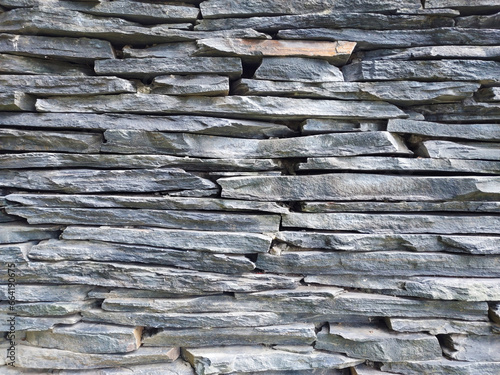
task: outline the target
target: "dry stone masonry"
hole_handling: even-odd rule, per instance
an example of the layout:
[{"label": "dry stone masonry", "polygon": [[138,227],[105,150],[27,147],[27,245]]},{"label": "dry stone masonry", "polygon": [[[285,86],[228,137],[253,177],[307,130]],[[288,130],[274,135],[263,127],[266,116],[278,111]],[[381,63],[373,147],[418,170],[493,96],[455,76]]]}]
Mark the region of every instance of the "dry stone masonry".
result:
[{"label": "dry stone masonry", "polygon": [[253,375],[500,375],[500,0],[168,0],[0,0],[0,374],[13,375]]}]

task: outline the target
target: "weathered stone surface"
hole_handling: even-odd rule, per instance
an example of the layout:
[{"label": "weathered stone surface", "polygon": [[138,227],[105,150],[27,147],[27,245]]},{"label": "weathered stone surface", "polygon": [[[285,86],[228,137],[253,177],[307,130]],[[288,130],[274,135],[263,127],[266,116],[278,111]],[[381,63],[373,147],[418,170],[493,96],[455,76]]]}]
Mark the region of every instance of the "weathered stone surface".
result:
[{"label": "weathered stone surface", "polygon": [[380,371],[366,365],[363,364],[355,367],[351,367],[351,374],[354,375],[382,375],[387,374],[385,375],[390,375],[390,373]]},{"label": "weathered stone surface", "polygon": [[279,30],[278,37],[282,39],[301,39],[324,40],[337,40],[357,42],[357,48],[363,50],[368,50],[386,48],[398,48],[424,46],[447,45],[497,45],[500,31],[493,29],[482,29],[447,27],[442,28],[413,30],[368,30],[349,28],[339,29],[319,28],[315,28],[291,30]]},{"label": "weathered stone surface", "polygon": [[28,261],[27,256],[30,249],[36,242],[25,242],[27,243],[12,244],[0,245],[1,264],[5,266],[8,263],[13,263],[19,265]]},{"label": "weathered stone surface", "polygon": [[11,215],[6,214],[3,209],[0,209],[0,223],[14,222],[19,220],[20,219],[16,217]]},{"label": "weathered stone surface", "polygon": [[455,142],[440,140],[429,140],[421,143],[416,151],[418,155],[426,157],[445,159],[471,159],[475,160],[479,159],[490,160],[500,160],[500,143],[474,142]]},{"label": "weathered stone surface", "polygon": [[[52,317],[32,317],[16,316],[16,331],[29,331],[46,330],[54,328],[57,325],[70,325],[75,324],[81,320],[81,314],[75,314],[71,315]],[[10,329],[10,324],[8,320],[10,316],[6,314],[0,314],[0,330],[3,332],[8,332]]]},{"label": "weathered stone surface", "polygon": [[384,49],[369,51],[363,53],[363,59],[372,60],[384,60],[388,59],[405,60],[448,59],[487,59],[498,60],[500,57],[500,46],[472,46],[454,45],[452,46],[434,46],[418,47],[398,49]]},{"label": "weathered stone surface", "polygon": [[[318,59],[324,59],[337,66],[345,64],[350,57],[356,44],[351,42],[341,42],[292,41],[280,40],[254,40],[218,38],[219,39],[204,39],[197,41],[197,45],[198,49],[195,54],[199,56],[233,56],[240,57],[247,60],[255,60],[264,57],[278,56],[285,57],[310,57]],[[320,67],[323,65],[317,64],[316,67]],[[267,59],[263,59],[265,64]],[[281,60],[283,64],[285,60]]]},{"label": "weathered stone surface", "polygon": [[86,208],[55,208],[33,207],[17,207],[13,206],[6,209],[9,214],[26,218],[30,224],[64,224],[97,225],[153,226],[174,229],[178,229],[241,232],[241,231],[254,232],[273,232],[278,231],[280,219],[279,215],[258,215],[231,213],[194,212],[173,210],[129,209],[104,208],[100,209]]},{"label": "weathered stone surface", "polygon": [[[93,287],[82,285],[49,285],[27,284],[17,284],[15,288],[16,290],[16,300],[24,302],[60,302],[81,301],[86,300],[88,293]],[[8,300],[8,289],[7,285],[0,285],[0,300]]]},{"label": "weathered stone surface", "polygon": [[[96,95],[103,94],[132,93],[136,92],[135,86],[129,81],[114,77],[84,77],[32,75],[0,75],[0,91],[8,92],[11,91],[18,91],[30,94],[47,96],[52,95]],[[32,118],[37,118],[32,113]]]},{"label": "weathered stone surface", "polygon": [[298,324],[261,327],[254,327],[234,329],[223,328],[203,329],[164,330],[143,339],[143,346],[171,346],[200,347],[218,345],[250,345],[254,344],[309,345],[316,339],[315,327],[313,324],[299,323]]},{"label": "weathered stone surface", "polygon": [[[298,164],[296,168],[300,171],[305,170],[322,170],[326,171],[331,170],[335,171],[339,170],[362,171],[398,171],[410,173],[415,172],[427,172],[431,171],[448,172],[482,173],[489,174],[500,174],[500,163],[493,161],[483,161],[452,159],[409,158],[381,157],[372,157],[368,156],[358,157],[337,157],[315,158],[308,158],[307,162]],[[360,206],[360,211],[364,211],[366,208]],[[414,130],[414,132],[419,132],[419,130]],[[420,131],[424,133],[425,129]]]},{"label": "weathered stone surface", "polygon": [[[390,201],[405,200],[423,201],[444,200],[456,200],[483,199],[494,200],[498,195],[498,187],[499,179],[495,177],[422,177],[367,174],[341,173],[343,174],[334,174],[299,176],[275,176],[235,177],[218,179],[217,183],[222,186],[222,197],[253,200],[272,201],[323,200],[386,200]],[[375,133],[369,132],[360,134],[371,135]]]},{"label": "weathered stone surface", "polygon": [[138,78],[151,77],[168,74],[216,74],[228,76],[233,79],[238,78],[242,73],[242,67],[240,58],[230,57],[191,57],[189,58],[137,58],[115,59],[100,60],[95,62],[95,72],[100,75],[113,75]]},{"label": "weathered stone surface", "polygon": [[500,10],[500,4],[495,0],[443,0],[426,0],[425,7],[430,9],[435,8],[449,8],[458,9],[462,11],[468,11],[472,10],[475,12]]},{"label": "weathered stone surface", "polygon": [[282,81],[311,82],[330,82],[343,81],[344,79],[341,71],[327,61],[313,58],[291,57],[264,57],[261,64],[254,74],[253,78],[258,79]]},{"label": "weathered stone surface", "polygon": [[399,332],[427,332],[433,335],[456,333],[465,333],[479,335],[490,335],[492,332],[493,324],[486,322],[477,322],[443,319],[412,319],[390,318],[386,318],[386,323],[391,330]]},{"label": "weathered stone surface", "polygon": [[175,58],[184,57],[184,58],[192,56],[197,50],[196,42],[192,41],[193,42],[184,42],[164,43],[144,48],[135,48],[130,46],[126,46],[122,49],[124,57],[141,58],[161,57],[164,58]]},{"label": "weathered stone surface", "polygon": [[448,234],[495,234],[500,233],[500,217],[482,215],[466,216],[446,215],[385,214],[339,213],[310,214],[304,213],[291,213],[283,215],[282,226],[287,227],[296,227],[340,231],[345,230],[366,233],[425,233]]},{"label": "weathered stone surface", "polygon": [[418,334],[394,333],[376,326],[360,326],[340,325],[330,324],[329,329],[325,327],[318,333],[318,337],[315,344],[315,348],[323,350],[344,353],[350,357],[366,359],[374,361],[389,361],[393,362],[412,361],[424,361],[433,360],[441,358],[441,348],[436,337],[424,334]]},{"label": "weathered stone surface", "polygon": [[265,235],[253,233],[218,232],[200,231],[192,231],[174,230],[155,228],[141,228],[99,227],[69,226],[64,231],[62,235],[63,239],[104,241],[111,242],[129,244],[151,246],[189,250],[207,251],[225,253],[238,253],[243,254],[250,253],[267,252],[271,243],[272,238]]},{"label": "weathered stone surface", "polygon": [[241,138],[255,138],[284,137],[291,136],[295,134],[291,129],[284,125],[266,122],[195,116],[152,116],[136,115],[128,113],[122,114],[66,113],[2,113],[0,120],[0,125],[6,126],[48,128],[92,129],[99,130],[117,129],[157,131],[168,132],[178,132],[197,133],[210,135],[233,136]]},{"label": "weathered stone surface", "polygon": [[398,80],[437,81],[453,80],[456,81],[478,81],[482,83],[489,83],[498,81],[496,72],[500,69],[500,62],[494,61],[468,60],[451,60],[408,61],[396,60],[369,60],[347,65],[343,68],[344,77],[346,81],[375,81]]},{"label": "weathered stone surface", "polygon": [[[333,133],[356,132],[363,131],[361,128],[362,124],[358,122],[344,121],[339,120],[317,119],[306,119],[301,125],[301,135],[307,135],[329,133]],[[261,81],[252,81],[255,82],[263,82]],[[241,79],[240,83],[243,81]],[[241,87],[241,85],[237,87]]]},{"label": "weathered stone surface", "polygon": [[252,271],[255,267],[254,263],[244,256],[232,256],[195,251],[133,245],[115,244],[103,242],[87,241],[52,240],[41,242],[30,250],[30,259],[45,261],[59,261],[63,260],[78,261],[84,260],[93,261],[101,261],[141,263],[172,266],[203,271],[236,274]]},{"label": "weathered stone surface", "polygon": [[495,28],[499,28],[500,22],[499,24],[500,18],[500,13],[496,13],[491,15],[475,15],[464,17],[460,17],[456,18],[456,23],[458,27],[463,27],[463,28],[467,27],[476,28],[489,28],[493,29]]},{"label": "weathered stone surface", "polygon": [[[15,310],[16,315],[21,316],[28,316],[32,317],[37,316],[64,316],[78,313],[91,308],[95,305],[94,301],[91,300],[87,301],[77,301],[47,302],[36,302],[16,303]],[[4,314],[11,312],[10,305],[6,302],[2,302],[0,305],[0,312]],[[22,268],[19,266],[18,270]]]},{"label": "weathered stone surface", "polygon": [[0,186],[34,190],[51,190],[69,193],[114,192],[145,192],[190,189],[209,189],[216,186],[210,181],[176,168],[169,169],[116,170],[67,169],[51,171],[47,170],[4,170],[0,171]]},{"label": "weathered stone surface", "polygon": [[65,62],[29,57],[4,54],[0,54],[0,73],[17,74],[55,75],[68,76],[87,76],[92,74],[92,70],[86,66]]},{"label": "weathered stone surface", "polygon": [[140,348],[133,352],[121,355],[111,354],[103,354],[77,353],[67,350],[40,348],[24,345],[17,345],[16,366],[21,367],[44,369],[96,369],[104,367],[123,366],[139,364],[144,364],[175,361],[179,356],[179,348]]},{"label": "weathered stone surface", "polygon": [[50,151],[61,152],[84,153],[99,153],[103,139],[102,134],[96,133],[81,133],[45,131],[41,132],[35,131],[28,131],[9,129],[0,129],[0,140],[1,144],[0,149],[3,151]]},{"label": "weathered stone surface", "polygon": [[92,62],[99,59],[109,59],[115,57],[113,48],[109,42],[96,39],[80,38],[59,38],[40,36],[30,36],[6,34],[0,34],[0,52],[5,53],[43,58],[53,58],[58,60],[62,60],[78,62],[82,61],[87,62]]},{"label": "weathered stone surface", "polygon": [[219,96],[229,95],[229,78],[224,76],[202,75],[190,75],[188,76],[174,75],[162,76],[156,77],[153,81],[152,94],[179,95],[185,96],[192,95]]},{"label": "weathered stone surface", "polygon": [[500,367],[500,362],[463,362],[441,359],[441,360],[410,362],[402,362],[384,363],[381,369],[385,371],[401,373],[409,375],[421,375],[427,373],[437,373],[455,375],[469,375],[473,374],[492,375],[498,374]]},{"label": "weathered stone surface", "polygon": [[13,92],[0,92],[0,111],[34,111],[35,105],[35,98],[32,97],[22,92],[15,91]]},{"label": "weathered stone surface", "polygon": [[259,346],[235,346],[233,347],[191,348],[182,350],[183,357],[192,365],[197,373],[201,373],[206,375],[215,374],[225,374],[237,372],[268,371],[303,370],[320,368],[339,369],[357,365],[363,361],[348,358],[342,355],[319,352],[314,352],[307,354],[292,353]]},{"label": "weathered stone surface", "polygon": [[491,305],[489,311],[489,315],[492,321],[493,321],[496,323],[500,324],[500,304],[495,304],[495,303]]},{"label": "weathered stone surface", "polygon": [[232,2],[228,0],[209,0],[200,5],[203,18],[211,18],[244,17],[266,15],[302,14],[307,13],[320,12],[326,9],[332,9],[336,11],[365,12],[369,12],[374,11],[379,12],[399,9],[402,8],[420,8],[421,4],[415,0],[405,0],[401,1],[389,0],[380,1],[377,5],[365,0],[323,0],[319,2],[307,3],[301,1],[295,0],[284,2],[267,3],[263,4],[256,0],[252,0],[243,4]]},{"label": "weathered stone surface", "polygon": [[495,102],[496,102],[500,101],[500,87],[492,87],[488,88],[484,88],[478,91],[476,95],[476,99],[480,101]]},{"label": "weathered stone surface", "polygon": [[452,359],[463,361],[478,362],[476,361],[495,362],[500,362],[500,335],[490,335],[486,336],[458,334],[446,334],[443,339],[443,351],[446,356]]},{"label": "weathered stone surface", "polygon": [[[436,104],[425,106],[416,106],[412,109],[424,115],[427,121],[446,122],[461,122],[466,121],[467,123],[478,122],[497,122],[500,118],[500,107],[497,103],[479,102],[472,98],[467,98],[461,102],[445,104]],[[492,75],[492,77],[497,77],[496,75]]]},{"label": "weathered stone surface", "polygon": [[62,227],[55,225],[45,226],[27,225],[23,222],[14,222],[10,223],[3,223],[0,226],[0,243],[4,244],[26,242],[36,240],[41,240],[57,238]]},{"label": "weathered stone surface", "polygon": [[142,327],[121,326],[105,324],[94,324],[81,322],[71,326],[58,326],[48,331],[43,331],[27,332],[26,340],[28,344],[46,348],[68,350],[73,352],[102,354],[109,353],[124,353],[137,350],[141,345],[141,341]]},{"label": "weathered stone surface", "polygon": [[101,146],[101,151],[109,153],[126,153],[134,154],[141,152],[156,154],[169,154],[179,156],[201,157],[208,158],[281,158],[317,156],[375,154],[395,153],[402,154],[412,154],[405,145],[402,139],[387,132],[369,132],[357,134],[328,134],[280,139],[256,140],[190,134],[186,133],[176,134],[130,130],[107,130],[104,135],[107,142]]}]

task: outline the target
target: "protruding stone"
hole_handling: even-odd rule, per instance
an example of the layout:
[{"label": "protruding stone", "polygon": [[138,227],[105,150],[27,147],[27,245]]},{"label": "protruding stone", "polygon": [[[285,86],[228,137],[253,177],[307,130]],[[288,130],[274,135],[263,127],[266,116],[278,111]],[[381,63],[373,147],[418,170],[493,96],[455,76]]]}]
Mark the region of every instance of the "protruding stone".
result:
[{"label": "protruding stone", "polygon": [[488,335],[492,334],[493,325],[488,322],[479,322],[443,319],[413,319],[391,318],[386,318],[386,322],[389,328],[394,331],[414,333],[419,332],[427,332],[433,335],[438,335],[454,333],[463,333],[479,335]]},{"label": "protruding stone", "polygon": [[400,373],[403,373],[407,375],[421,375],[427,373],[435,373],[459,375],[481,374],[484,375],[496,375],[500,370],[500,362],[483,362],[479,361],[475,362],[464,362],[441,359],[441,360],[410,362],[387,362],[382,365],[381,369],[385,371]]},{"label": "protruding stone", "polygon": [[224,96],[229,94],[229,78],[224,76],[202,75],[191,75],[187,76],[173,75],[168,76],[162,76],[156,77],[153,81],[152,93],[155,94],[178,95],[185,96],[193,95],[216,96]]},{"label": "protruding stone", "polygon": [[[92,288],[91,286],[79,285],[51,285],[29,284],[17,284],[15,288],[16,290],[16,301],[27,302],[61,302],[82,301],[86,299],[89,292]],[[8,285],[0,285],[0,300],[8,300]]]},{"label": "protruding stone", "polygon": [[254,75],[253,79],[259,79],[281,81],[308,82],[330,82],[343,81],[344,79],[341,71],[327,61],[313,58],[291,57],[265,57]]},{"label": "protruding stone", "polygon": [[0,73],[5,74],[28,74],[43,75],[80,76],[85,76],[92,75],[93,70],[83,65],[79,65],[67,62],[63,62],[30,57],[20,56],[5,54],[0,54]]},{"label": "protruding stone", "polygon": [[35,103],[36,99],[22,92],[15,91],[13,92],[0,92],[0,111],[34,111],[35,107]]},{"label": "protruding stone", "polygon": [[489,160],[500,160],[500,143],[482,142],[455,142],[440,140],[429,140],[421,143],[417,150],[417,154],[421,156],[442,159],[456,159]]}]

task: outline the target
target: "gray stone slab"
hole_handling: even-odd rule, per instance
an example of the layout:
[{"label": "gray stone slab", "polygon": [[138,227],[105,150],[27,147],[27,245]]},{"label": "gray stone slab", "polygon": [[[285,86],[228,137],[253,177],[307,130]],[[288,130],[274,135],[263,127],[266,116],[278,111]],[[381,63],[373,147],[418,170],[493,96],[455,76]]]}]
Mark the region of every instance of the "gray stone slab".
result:
[{"label": "gray stone slab", "polygon": [[52,58],[57,60],[61,60],[77,62],[93,62],[94,60],[115,58],[115,54],[112,46],[109,42],[97,39],[79,38],[59,38],[40,36],[32,36],[5,34],[0,34],[0,52],[5,53],[35,57],[46,59],[47,58]]},{"label": "gray stone slab", "polygon": [[140,263],[171,266],[202,271],[235,274],[239,274],[252,271],[255,267],[254,263],[244,256],[233,256],[222,254],[212,254],[205,252],[133,245],[117,244],[102,242],[88,241],[54,240],[40,242],[30,250],[30,259],[41,261],[100,261]]},{"label": "gray stone slab", "polygon": [[137,78],[151,77],[169,74],[215,74],[228,76],[232,79],[240,77],[242,73],[241,59],[234,57],[200,57],[178,58],[154,58],[136,58],[114,59],[100,60],[95,62],[95,72],[99,75],[113,75]]},{"label": "gray stone slab", "polygon": [[211,97],[179,97],[163,95],[145,94],[123,94],[119,95],[94,96],[87,98],[56,97],[48,99],[37,99],[36,109],[41,112],[66,112],[71,111],[80,113],[95,112],[130,113],[185,114],[190,115],[227,116],[247,119],[274,120],[278,117],[282,120],[303,120],[310,117],[321,118],[362,119],[374,119],[405,118],[409,116],[393,105],[384,102],[368,101],[349,102],[343,101],[302,99],[271,97],[245,96]]},{"label": "gray stone slab", "polygon": [[172,293],[164,291],[157,291],[145,290],[129,288],[116,288],[98,287],[94,287],[90,293],[89,291],[89,298],[103,299],[110,298],[141,298],[145,299],[168,298],[178,298],[182,296],[187,298],[195,296],[203,296],[221,294],[216,292],[201,292],[188,295],[181,293],[175,293],[175,291]]},{"label": "gray stone slab", "polygon": [[16,217],[11,215],[6,214],[3,209],[0,209],[0,223],[15,222],[19,220],[20,219]]},{"label": "gray stone slab", "polygon": [[425,6],[425,7],[430,9],[435,8],[449,8],[458,9],[462,11],[471,11],[475,12],[500,10],[500,4],[495,0],[471,0],[473,1],[465,0],[427,0]]},{"label": "gray stone slab", "polygon": [[[51,329],[58,325],[70,325],[75,324],[81,320],[81,314],[74,314],[72,315],[61,316],[51,317],[32,317],[16,316],[16,330],[21,332],[24,331],[29,331],[46,330]],[[0,330],[3,332],[8,332],[10,329],[10,324],[8,320],[10,316],[6,314],[0,314]]]},{"label": "gray stone slab", "polygon": [[484,160],[500,160],[500,143],[474,142],[456,142],[441,140],[428,140],[422,142],[418,147],[416,151],[417,155],[427,157],[442,159],[461,159]]},{"label": "gray stone slab", "polygon": [[313,58],[293,57],[264,57],[261,64],[252,78],[257,79],[283,81],[312,82],[329,82],[344,81],[344,77],[340,69],[331,64],[327,61]]},{"label": "gray stone slab", "polygon": [[[55,95],[92,95],[126,93],[132,93],[136,92],[135,85],[129,81],[114,77],[100,77],[58,76],[32,75],[0,75],[0,91],[6,92],[13,91],[23,92],[28,94],[48,96]],[[33,113],[31,118],[38,118]]]},{"label": "gray stone slab", "polygon": [[62,239],[85,240],[90,240],[139,245],[151,246],[189,250],[208,251],[220,253],[237,253],[242,254],[260,252],[267,252],[271,243],[272,238],[265,235],[254,233],[222,232],[196,231],[174,230],[155,228],[137,228],[103,227],[69,226],[64,231],[62,235]]},{"label": "gray stone slab", "polygon": [[[357,122],[345,121],[339,120],[317,119],[307,119],[300,125],[301,135],[309,135],[329,133],[334,133],[357,132],[362,131],[361,127],[361,123]],[[253,80],[250,82],[260,82],[262,81]],[[242,80],[241,79],[239,88],[241,86]]]},{"label": "gray stone slab", "polygon": [[476,95],[477,100],[482,101],[492,102],[496,102],[500,101],[500,87],[492,87],[488,88],[484,88],[478,91]]},{"label": "gray stone slab", "polygon": [[149,58],[153,57],[170,58],[191,57],[197,50],[196,42],[191,41],[189,42],[185,42],[163,43],[143,48],[135,48],[131,46],[124,46],[122,50],[124,57],[129,58],[129,57],[136,58]]},{"label": "gray stone slab", "polygon": [[27,256],[31,247],[36,243],[34,242],[24,242],[26,243],[0,245],[1,264],[6,268],[8,263],[13,263],[19,265],[28,261]]},{"label": "gray stone slab", "polygon": [[[150,363],[143,365],[128,365],[122,366],[118,363],[116,367],[99,368],[99,375],[125,375],[123,374],[132,375],[195,375],[194,371],[190,365],[181,359],[178,359],[173,362],[167,363]],[[96,370],[53,370],[53,374],[64,375],[94,375]]]},{"label": "gray stone slab", "polygon": [[34,225],[28,225],[23,222],[13,222],[11,223],[2,223],[0,226],[0,243],[3,244],[26,242],[37,240],[41,240],[58,238],[62,227],[57,225],[40,226]]},{"label": "gray stone slab", "polygon": [[318,337],[315,344],[315,348],[332,352],[343,353],[351,357],[371,360],[372,361],[389,361],[394,362],[435,360],[441,358],[441,348],[436,337],[430,335],[418,333],[394,333],[376,326],[355,326],[330,324],[329,329],[325,327],[318,333]]},{"label": "gray stone slab", "polygon": [[404,214],[385,214],[339,213],[310,214],[306,213],[291,213],[283,215],[282,227],[294,227],[341,231],[351,231],[365,233],[419,233],[454,234],[499,234],[499,229],[497,216],[475,215],[468,216],[448,215]]},{"label": "gray stone slab", "polygon": [[464,28],[468,27],[475,28],[489,28],[493,29],[495,28],[499,28],[500,13],[497,13],[489,15],[473,15],[465,17],[460,17],[456,18],[456,23],[458,27],[462,27]]},{"label": "gray stone slab", "polygon": [[[16,303],[14,312],[18,316],[27,316],[31,317],[46,316],[50,316],[54,317],[61,316],[63,317],[69,315],[75,314],[91,308],[95,305],[94,301],[90,300],[88,301],[82,301],[42,302],[36,302]],[[5,314],[9,313],[12,311],[8,302],[0,302],[0,313]]]},{"label": "gray stone slab", "polygon": [[146,192],[191,189],[207,189],[214,188],[215,184],[210,181],[176,168],[169,169],[111,170],[71,169],[53,171],[49,170],[0,170],[0,186],[32,190],[48,190],[69,193],[114,192]]},{"label": "gray stone slab", "polygon": [[197,373],[201,373],[206,375],[215,374],[225,374],[237,372],[268,371],[303,370],[312,370],[318,368],[339,369],[357,365],[362,362],[360,360],[352,359],[339,354],[333,354],[316,351],[306,354],[292,353],[259,346],[235,346],[233,347],[228,347],[190,348],[182,349],[183,356],[194,368]]},{"label": "gray stone slab", "polygon": [[412,362],[402,362],[384,363],[381,369],[385,371],[403,373],[409,375],[420,375],[426,372],[431,373],[437,373],[459,375],[469,375],[473,374],[492,375],[496,375],[500,370],[500,362],[462,362],[443,359],[440,360]]},{"label": "gray stone slab", "polygon": [[151,93],[156,94],[176,95],[187,96],[192,95],[215,96],[224,96],[229,94],[229,78],[225,76],[209,75],[190,75],[186,76],[176,75],[171,75],[167,76],[154,77]]},{"label": "gray stone slab", "polygon": [[[472,98],[467,98],[461,102],[445,104],[436,104],[425,106],[414,106],[412,109],[424,115],[427,121],[444,122],[463,122],[467,123],[488,122],[497,122],[500,118],[500,107],[497,103],[479,102]],[[494,73],[491,77],[498,77]]]},{"label": "gray stone slab", "polygon": [[0,111],[34,111],[35,107],[35,98],[32,97],[22,92],[16,91],[12,92],[0,92]]},{"label": "gray stone slab", "polygon": [[369,51],[363,53],[363,59],[372,60],[384,60],[388,59],[403,60],[451,59],[459,59],[498,60],[500,57],[500,46],[485,46],[463,45],[447,45],[445,46],[430,46],[395,49],[384,49]]},{"label": "gray stone slab", "polygon": [[[473,200],[494,200],[498,195],[498,187],[499,179],[495,177],[438,177],[402,176],[371,174],[344,173],[333,174],[298,176],[278,176],[234,177],[217,179],[217,183],[222,187],[222,197],[240,199],[269,201],[346,200],[383,200],[392,201],[405,200],[412,201]],[[360,133],[370,135],[375,133]]]},{"label": "gray stone slab", "polygon": [[87,76],[93,73],[92,69],[84,65],[80,65],[71,63],[52,60],[47,60],[39,58],[20,56],[5,54],[0,54],[0,73],[5,74],[24,74],[47,75],[76,76]]},{"label": "gray stone slab", "polygon": [[391,330],[399,332],[408,332],[412,333],[421,332],[427,332],[433,335],[437,335],[455,333],[463,333],[479,335],[491,335],[493,330],[493,325],[488,322],[477,322],[443,319],[413,319],[391,318],[386,318],[386,323]]},{"label": "gray stone slab", "polygon": [[351,374],[354,375],[382,375],[387,374],[385,375],[390,375],[390,373],[380,371],[366,365],[363,364],[358,366],[351,368]]},{"label": "gray stone slab", "polygon": [[500,335],[488,335],[488,336],[457,334],[448,334],[443,337],[443,351],[446,356],[454,360],[475,362],[479,361],[492,362],[500,362]]},{"label": "gray stone slab", "polygon": [[356,155],[371,154],[411,154],[412,152],[407,148],[402,139],[387,132],[370,132],[355,134],[350,133],[328,134],[278,139],[257,140],[190,134],[186,133],[178,134],[140,131],[136,130],[109,130],[104,133],[106,143],[101,146],[101,151],[107,153],[134,154],[140,153],[161,154],[167,154],[178,156],[230,159],[239,158],[286,158],[316,156]]},{"label": "gray stone slab", "polygon": [[[16,290],[16,301],[25,302],[59,302],[82,301],[86,299],[88,294],[92,287],[81,285],[50,285],[28,284],[17,284],[15,288]],[[0,300],[4,300],[8,299],[8,285],[0,285]]]}]

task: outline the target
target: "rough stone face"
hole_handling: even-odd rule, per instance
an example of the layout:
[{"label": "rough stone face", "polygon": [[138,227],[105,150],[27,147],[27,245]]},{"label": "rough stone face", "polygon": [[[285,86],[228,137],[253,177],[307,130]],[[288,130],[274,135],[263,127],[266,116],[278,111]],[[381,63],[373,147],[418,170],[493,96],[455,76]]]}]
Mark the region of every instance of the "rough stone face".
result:
[{"label": "rough stone face", "polygon": [[5,266],[5,268],[8,263],[12,263],[19,264],[28,262],[27,255],[29,250],[36,242],[25,242],[27,243],[12,244],[0,245],[1,264]]},{"label": "rough stone face", "polygon": [[40,170],[18,171],[0,170],[0,186],[34,190],[50,190],[68,193],[115,192],[145,192],[190,189],[209,189],[215,187],[214,183],[179,169],[168,169],[119,170],[109,170],[71,169],[52,171]]},{"label": "rough stone face", "polygon": [[92,74],[92,70],[86,66],[65,62],[51,60],[47,60],[39,58],[20,56],[5,54],[0,54],[0,73],[15,74],[53,75],[70,76],[87,76]]},{"label": "rough stone face", "polygon": [[197,47],[196,42],[190,42],[164,43],[144,48],[134,48],[130,46],[124,46],[123,51],[124,57],[141,58],[159,57],[168,58],[190,57],[197,51]]},{"label": "rough stone face", "polygon": [[[82,312],[91,308],[95,305],[93,301],[63,301],[61,302],[38,302],[16,303],[15,308],[16,315],[23,316],[28,316],[32,317],[41,316],[53,317],[70,315]],[[9,303],[3,302],[0,305],[0,312],[4,314],[11,312]]]},{"label": "rough stone face", "polygon": [[179,95],[185,96],[192,95],[217,96],[229,95],[229,78],[224,76],[200,75],[181,76],[179,75],[171,75],[169,76],[164,76],[154,77],[152,92],[154,94]]},{"label": "rough stone face", "polygon": [[500,13],[489,15],[475,15],[464,17],[457,17],[456,22],[457,26],[461,27],[482,28],[498,28],[500,17]]},{"label": "rough stone face", "polygon": [[34,111],[35,105],[35,98],[32,97],[24,93],[15,91],[7,93],[0,92],[0,111]]},{"label": "rough stone face", "polygon": [[[116,367],[99,368],[98,373],[100,375],[167,375],[195,375],[194,371],[188,363],[180,359],[178,359],[173,362],[165,363],[150,363],[143,365],[127,365],[122,367],[121,364],[117,364]],[[94,375],[97,370],[55,370],[54,374],[63,375]],[[32,375],[32,373],[30,372],[26,374]],[[37,373],[35,374],[40,375],[43,373]]]},{"label": "rough stone face", "polygon": [[[86,300],[88,293],[93,287],[82,285],[48,285],[26,284],[18,284],[16,287],[16,300],[24,302],[60,302],[81,301]],[[5,301],[8,297],[8,289],[7,285],[0,285],[0,299]]]},{"label": "rough stone face", "polygon": [[[444,200],[468,200],[475,196],[480,200],[489,197],[489,201],[497,198],[499,178],[495,177],[423,177],[380,175],[374,174],[357,174],[343,173],[341,174],[334,174],[299,176],[275,176],[235,177],[218,179],[217,183],[222,186],[222,197],[253,200],[270,201],[327,200],[387,200],[391,201],[404,200],[423,201]],[[374,133],[362,133],[368,135]]]},{"label": "rough stone face", "polygon": [[396,153],[401,154],[412,154],[405,145],[402,139],[387,132],[369,132],[357,134],[329,134],[279,139],[256,140],[189,134],[176,134],[127,130],[107,130],[104,135],[107,142],[101,146],[101,151],[109,153],[134,153],[143,152],[157,154],[167,154],[181,156],[212,158],[282,158],[314,156],[348,155]]},{"label": "rough stone face", "polygon": [[500,46],[472,46],[454,45],[452,46],[431,46],[396,49],[387,49],[368,51],[363,54],[363,59],[372,60],[384,60],[388,59],[403,60],[450,59],[476,59],[480,60],[487,59],[497,60],[500,56]]},{"label": "rough stone face", "polygon": [[36,240],[54,239],[57,238],[62,227],[55,225],[45,226],[27,225],[22,222],[14,222],[10,223],[3,223],[0,226],[0,243],[5,244],[25,242]]},{"label": "rough stone face", "polygon": [[500,362],[500,335],[482,335],[446,334],[443,339],[444,346],[443,351],[446,356],[452,359],[463,361],[478,362],[476,361],[495,362]]},{"label": "rough stone face", "polygon": [[488,88],[484,88],[478,91],[476,95],[476,98],[481,101],[493,102],[497,102],[500,101],[500,87],[492,87]]},{"label": "rough stone face", "polygon": [[225,374],[237,372],[241,372],[246,373],[254,371],[260,371],[264,365],[266,370],[274,371],[297,370],[311,370],[319,368],[339,369],[357,365],[363,361],[348,358],[342,355],[319,352],[314,352],[307,354],[292,353],[259,346],[236,346],[234,347],[188,348],[182,349],[183,357],[194,367],[196,372],[207,375],[214,374]]},{"label": "rough stone face", "polygon": [[311,82],[328,82],[343,81],[344,78],[340,70],[326,61],[312,58],[290,57],[264,57],[261,64],[255,73],[253,78],[258,79],[282,81]]},{"label": "rough stone face", "polygon": [[472,98],[467,98],[461,102],[445,104],[437,104],[425,106],[417,106],[413,107],[414,110],[424,115],[427,121],[446,122],[456,122],[467,121],[468,123],[473,122],[497,122],[500,118],[500,107],[497,103],[479,102]]},{"label": "rough stone face", "polygon": [[421,143],[417,150],[417,154],[421,156],[442,159],[449,159],[496,160],[500,160],[500,143],[472,142],[455,142],[440,140],[429,140]]},{"label": "rough stone face", "polygon": [[408,332],[412,333],[417,332],[427,332],[433,335],[456,333],[465,333],[479,335],[488,335],[492,334],[493,326],[491,323],[485,322],[477,322],[443,319],[412,319],[390,318],[386,318],[386,323],[391,330],[399,332]]},{"label": "rough stone face", "polygon": [[424,361],[433,360],[441,358],[441,348],[436,337],[424,334],[415,334],[393,333],[386,329],[382,329],[376,326],[360,326],[340,325],[330,324],[329,329],[324,328],[318,333],[318,337],[315,344],[315,348],[323,350],[344,353],[350,357],[366,359],[374,361],[389,361],[393,362],[414,361]]},{"label": "rough stone face", "polygon": [[[33,331],[46,330],[51,329],[58,325],[72,325],[78,323],[82,318],[80,314],[74,314],[72,315],[61,316],[53,317],[32,317],[16,316],[16,330],[21,331]],[[0,314],[0,330],[3,332],[8,332],[10,329],[10,325],[8,320],[10,316],[6,314]]]},{"label": "rough stone face", "polygon": [[484,375],[497,375],[500,369],[500,362],[463,362],[441,359],[441,360],[410,362],[402,362],[384,363],[381,369],[393,372],[401,372],[408,375],[419,375],[427,373],[437,373],[459,375],[481,374]]},{"label": "rough stone face", "polygon": [[500,6],[497,1],[493,0],[474,0],[470,1],[466,0],[443,0],[445,1],[437,0],[427,0],[425,6],[425,7],[430,9],[435,8],[450,8],[457,9],[465,11],[472,8],[476,11],[491,11],[500,10]]},{"label": "rough stone face", "polygon": [[500,324],[500,304],[492,304],[492,306],[490,306],[489,313],[489,315],[492,321],[493,321],[496,323]]}]

